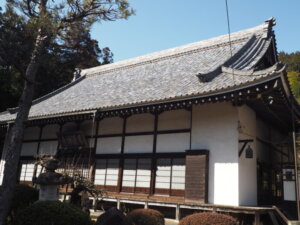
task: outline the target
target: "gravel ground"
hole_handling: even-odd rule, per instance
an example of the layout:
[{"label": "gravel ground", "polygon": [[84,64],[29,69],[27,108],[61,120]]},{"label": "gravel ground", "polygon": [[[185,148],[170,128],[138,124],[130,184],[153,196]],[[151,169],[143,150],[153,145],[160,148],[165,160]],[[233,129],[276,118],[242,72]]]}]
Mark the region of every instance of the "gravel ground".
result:
[{"label": "gravel ground", "polygon": [[178,221],[169,219],[165,219],[165,225],[177,225],[178,223]]}]

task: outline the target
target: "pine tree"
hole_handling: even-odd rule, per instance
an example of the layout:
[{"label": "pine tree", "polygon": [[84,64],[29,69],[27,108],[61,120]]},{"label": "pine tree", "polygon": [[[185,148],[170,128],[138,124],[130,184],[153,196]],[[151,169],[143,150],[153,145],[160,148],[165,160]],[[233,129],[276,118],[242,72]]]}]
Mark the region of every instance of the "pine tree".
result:
[{"label": "pine tree", "polygon": [[0,225],[5,224],[5,219],[8,213],[13,195],[13,191],[17,180],[17,168],[21,150],[24,127],[25,122],[27,119],[34,95],[34,88],[36,84],[36,75],[47,51],[47,47],[51,41],[61,37],[76,23],[80,21],[90,26],[94,23],[98,21],[125,19],[132,15],[133,11],[126,0],[62,0],[58,1],[38,0],[7,0],[7,7],[13,9],[17,9],[15,12],[22,15],[31,29],[34,36],[34,43],[28,63],[26,67],[24,78],[25,79],[23,91],[20,99],[16,118],[13,126],[10,132],[11,134],[9,140],[8,149],[5,160],[4,176],[2,186],[2,190],[0,193]]}]

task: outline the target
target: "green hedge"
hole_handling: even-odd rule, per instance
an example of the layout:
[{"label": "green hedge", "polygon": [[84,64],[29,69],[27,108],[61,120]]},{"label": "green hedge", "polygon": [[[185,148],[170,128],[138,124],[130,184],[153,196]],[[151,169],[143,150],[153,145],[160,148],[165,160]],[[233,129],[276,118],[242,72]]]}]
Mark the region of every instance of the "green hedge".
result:
[{"label": "green hedge", "polygon": [[37,201],[39,197],[39,191],[36,189],[27,185],[21,184],[17,184],[14,191],[14,195],[12,201],[11,210],[15,212],[16,212],[19,210],[29,206],[31,204]]},{"label": "green hedge", "polygon": [[22,210],[17,214],[15,219],[13,225],[91,225],[91,221],[88,215],[83,212],[78,208],[72,205],[67,203],[63,203],[59,201],[42,201],[31,205],[28,207]]}]

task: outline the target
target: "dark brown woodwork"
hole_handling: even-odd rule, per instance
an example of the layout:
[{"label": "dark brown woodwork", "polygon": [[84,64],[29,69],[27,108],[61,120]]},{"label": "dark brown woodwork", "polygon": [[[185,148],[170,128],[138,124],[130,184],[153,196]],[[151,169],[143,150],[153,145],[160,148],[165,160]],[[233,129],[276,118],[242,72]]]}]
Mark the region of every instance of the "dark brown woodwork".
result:
[{"label": "dark brown woodwork", "polygon": [[[119,161],[119,165],[118,182],[118,192],[121,192],[122,190],[122,185],[123,171],[124,163],[124,159],[122,156]],[[123,155],[124,154],[125,140],[126,127],[127,121],[127,117],[124,117],[123,120],[122,136],[121,149],[121,155]]]},{"label": "dark brown woodwork", "polygon": [[151,163],[151,174],[150,187],[149,194],[152,195],[154,194],[155,188],[156,170],[156,161],[155,157],[156,153],[157,137],[158,123],[158,118],[159,114],[157,113],[155,114],[154,125],[153,143],[153,153]]},{"label": "dark brown woodwork", "polygon": [[122,194],[123,192],[126,193],[141,194],[145,194],[149,193],[150,188],[144,187],[129,187],[123,186],[122,189]]},{"label": "dark brown woodwork", "polygon": [[100,121],[98,120],[96,120],[96,126],[94,136],[94,145],[92,151],[92,155],[93,155],[92,159],[93,161],[91,166],[92,166],[91,170],[91,174],[90,178],[91,182],[94,182],[95,181],[95,177],[96,163],[96,156],[95,158],[97,145],[98,140],[97,136],[99,131],[99,127]]},{"label": "dark brown woodwork", "polygon": [[207,203],[208,181],[208,151],[206,150],[189,150],[185,152],[187,153],[186,157],[186,176],[185,181],[186,179],[185,188],[185,200],[188,201],[195,201],[203,203]]},{"label": "dark brown woodwork", "polygon": [[118,186],[106,185],[95,185],[95,187],[101,189],[105,191],[114,192],[118,192]]}]

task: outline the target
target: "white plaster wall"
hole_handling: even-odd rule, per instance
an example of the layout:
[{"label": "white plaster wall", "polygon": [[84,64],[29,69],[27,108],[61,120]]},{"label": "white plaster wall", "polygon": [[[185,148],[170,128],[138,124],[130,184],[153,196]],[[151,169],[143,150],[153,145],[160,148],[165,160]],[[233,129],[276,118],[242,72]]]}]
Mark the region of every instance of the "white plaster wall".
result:
[{"label": "white plaster wall", "polygon": [[50,124],[52,125],[47,125],[43,127],[42,134],[41,138],[43,139],[47,139],[51,138],[52,139],[57,138],[57,133],[59,132],[60,126],[57,124]]},{"label": "white plaster wall", "polygon": [[85,135],[91,136],[95,134],[95,132],[98,121],[88,120],[83,121],[80,125],[80,129],[83,133]]},{"label": "white plaster wall", "polygon": [[156,152],[160,153],[163,152],[184,152],[190,148],[190,133],[177,133],[173,134],[161,134],[157,135],[157,143]]},{"label": "white plaster wall", "polygon": [[120,137],[109,137],[107,138],[98,138],[96,150],[96,154],[116,154],[121,153],[121,146],[122,138]]},{"label": "white plaster wall", "polygon": [[154,129],[154,117],[153,115],[148,113],[149,114],[138,114],[128,117],[126,123],[126,132],[138,132],[153,131]]},{"label": "white plaster wall", "polygon": [[37,140],[39,138],[40,128],[38,127],[27,127],[24,132],[24,136],[23,139],[26,140]]},{"label": "white plaster wall", "polygon": [[284,181],[283,184],[283,196],[285,201],[296,201],[295,181]]},{"label": "white plaster wall", "polygon": [[[296,185],[295,180],[284,180],[283,183],[283,199],[286,201],[296,201]],[[288,168],[284,168],[282,171],[284,177],[287,172],[292,173],[292,177],[295,178],[295,173],[294,169]]]},{"label": "white plaster wall", "polygon": [[8,146],[8,141],[10,138],[11,134],[10,129],[6,135],[5,141],[3,147],[3,149],[0,162],[0,185],[2,185],[3,178],[4,174],[5,160],[6,155]]},{"label": "white plaster wall", "polygon": [[41,142],[40,145],[39,151],[39,155],[55,155],[57,150],[58,145],[58,141],[47,141],[45,142]]},{"label": "white plaster wall", "polygon": [[183,110],[178,110],[166,111],[160,114],[158,118],[158,130],[164,130],[181,129],[185,129],[190,128],[190,115],[191,115],[189,111],[182,109]]},{"label": "white plaster wall", "polygon": [[111,118],[106,118],[100,121],[99,129],[98,133],[101,134],[118,134],[122,133],[123,123],[123,119],[119,117],[113,117]]},{"label": "white plaster wall", "polygon": [[[256,146],[256,113],[252,109],[245,105],[242,106],[238,107],[239,123],[239,140],[248,139],[253,139],[254,142],[249,144],[253,151],[253,158],[251,159],[245,157],[246,150],[248,146],[248,144],[239,158],[239,205],[248,206],[257,206],[257,169]],[[240,150],[243,144],[240,142],[239,148]]]},{"label": "white plaster wall", "polygon": [[62,128],[62,132],[70,132],[77,131],[77,123],[73,122],[69,122],[65,124],[64,124]]},{"label": "white plaster wall", "polygon": [[226,103],[220,103],[200,105],[194,105],[192,110],[192,149],[209,149],[209,179],[208,202],[216,204],[232,205],[236,206],[239,205],[239,179],[238,175],[239,171],[238,166],[238,113],[236,108],[230,103],[224,102]]},{"label": "white plaster wall", "polygon": [[127,136],[125,137],[125,141],[124,152],[127,153],[151,153],[153,150],[153,135],[141,135],[139,136]]}]

